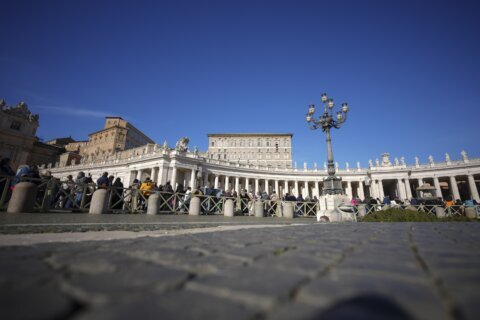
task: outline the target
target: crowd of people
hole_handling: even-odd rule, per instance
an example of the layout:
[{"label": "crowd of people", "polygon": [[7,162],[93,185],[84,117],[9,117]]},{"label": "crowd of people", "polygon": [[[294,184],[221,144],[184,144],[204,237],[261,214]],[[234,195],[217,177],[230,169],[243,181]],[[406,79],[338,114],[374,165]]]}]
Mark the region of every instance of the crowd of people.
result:
[{"label": "crowd of people", "polygon": [[[120,177],[115,177],[105,172],[95,181],[91,175],[80,171],[75,178],[70,174],[62,181],[52,176],[49,170],[39,171],[38,167],[34,165],[29,166],[25,165],[19,167],[15,173],[11,166],[10,159],[4,157],[0,162],[0,175],[12,177],[6,187],[7,179],[0,179],[0,193],[6,188],[5,203],[9,200],[16,184],[24,179],[39,184],[45,182],[50,191],[50,208],[68,209],[83,208],[84,204],[88,203],[97,188],[108,188],[111,192],[110,203],[111,209],[133,212],[142,212],[146,209],[149,196],[156,192],[162,198],[160,211],[188,212],[190,202],[193,196],[199,196],[202,200],[201,210],[204,214],[222,211],[222,198],[229,198],[238,199],[236,213],[244,215],[253,215],[254,203],[258,201],[263,201],[265,215],[278,215],[278,209],[277,204],[279,200],[295,202],[294,208],[296,215],[314,214],[315,204],[319,201],[315,195],[313,198],[287,193],[280,198],[274,189],[271,193],[264,191],[253,192],[242,189],[238,192],[232,189],[226,190],[211,188],[207,186],[193,189],[178,183],[175,191],[169,180],[163,185],[159,185],[148,176],[142,181],[135,179],[130,186],[124,186]],[[385,206],[403,208],[420,205],[431,206],[441,206],[462,215],[463,206],[475,206],[479,204],[474,200],[467,200],[463,202],[447,197],[444,202],[441,198],[426,201],[415,198],[403,201],[398,198],[391,199],[388,195],[382,200],[378,198],[367,197],[363,200],[355,197],[351,201],[352,207],[365,203],[367,211],[378,210]],[[39,191],[37,198],[41,201],[45,194],[45,188]]]}]

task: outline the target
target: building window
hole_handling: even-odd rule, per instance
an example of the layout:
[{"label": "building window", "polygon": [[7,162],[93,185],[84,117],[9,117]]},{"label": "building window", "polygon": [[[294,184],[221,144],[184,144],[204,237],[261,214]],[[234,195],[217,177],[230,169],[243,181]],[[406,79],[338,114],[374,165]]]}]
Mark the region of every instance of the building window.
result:
[{"label": "building window", "polygon": [[278,152],[278,148],[279,148],[278,142],[276,143],[275,144],[276,152]]},{"label": "building window", "polygon": [[225,155],[224,153],[224,159],[228,158],[227,157],[226,153]]},{"label": "building window", "polygon": [[212,147],[214,147],[214,141],[212,141],[211,144]]},{"label": "building window", "polygon": [[11,124],[10,128],[14,130],[18,130],[19,131],[21,127],[21,123],[18,121],[13,120]]}]

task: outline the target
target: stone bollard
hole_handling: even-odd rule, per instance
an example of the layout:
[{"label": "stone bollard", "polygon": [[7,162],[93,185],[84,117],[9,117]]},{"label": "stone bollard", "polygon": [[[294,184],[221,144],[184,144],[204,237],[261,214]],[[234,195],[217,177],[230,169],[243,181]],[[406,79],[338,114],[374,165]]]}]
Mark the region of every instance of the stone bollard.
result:
[{"label": "stone bollard", "polygon": [[92,199],[90,205],[89,213],[92,214],[103,214],[108,212],[109,190],[105,189],[97,189],[93,194]]},{"label": "stone bollard", "polygon": [[435,208],[435,213],[437,218],[444,218],[446,217],[445,210],[443,207],[438,206],[436,207]]},{"label": "stone bollard", "polygon": [[12,196],[8,204],[7,213],[28,213],[33,212],[34,207],[38,189],[37,185],[31,182],[20,182],[16,184],[12,194]]},{"label": "stone bollard", "polygon": [[234,203],[232,199],[227,199],[225,202],[224,206],[223,211],[224,216],[229,217],[233,217],[234,215]]},{"label": "stone bollard", "polygon": [[264,217],[264,205],[262,201],[255,201],[254,207],[255,217]]},{"label": "stone bollard", "polygon": [[358,205],[357,206],[358,212],[358,216],[361,217],[367,216],[366,215],[366,205],[364,204],[360,204]]},{"label": "stone bollard", "polygon": [[189,208],[189,215],[196,216],[200,215],[201,207],[201,201],[199,197],[195,197],[195,196],[191,198]]},{"label": "stone bollard", "polygon": [[148,199],[147,214],[151,215],[155,215],[158,214],[160,201],[160,197],[159,194],[153,193],[155,194],[151,194]]},{"label": "stone bollard", "polygon": [[292,219],[295,217],[294,212],[294,207],[293,203],[289,202],[284,202],[283,205],[283,217],[286,218]]},{"label": "stone bollard", "polygon": [[465,213],[466,217],[473,219],[477,218],[477,214],[476,209],[475,207],[466,207],[465,209]]}]

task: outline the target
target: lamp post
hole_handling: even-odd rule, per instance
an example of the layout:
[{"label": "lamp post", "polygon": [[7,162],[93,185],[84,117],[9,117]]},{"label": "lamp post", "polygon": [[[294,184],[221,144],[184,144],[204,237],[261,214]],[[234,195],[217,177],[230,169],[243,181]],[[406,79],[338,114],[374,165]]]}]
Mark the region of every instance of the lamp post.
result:
[{"label": "lamp post", "polygon": [[322,93],[321,98],[324,108],[323,114],[316,120],[314,116],[315,110],[315,106],[311,104],[306,115],[306,120],[309,125],[310,129],[315,130],[321,128],[326,134],[328,165],[327,173],[328,171],[328,177],[324,179],[323,195],[329,195],[344,194],[341,181],[341,178],[335,175],[336,172],[334,162],[331,142],[330,129],[333,128],[339,129],[343,123],[347,120],[347,115],[349,108],[347,103],[342,103],[341,110],[336,113],[333,112],[334,102],[332,98],[328,98],[326,93]]}]

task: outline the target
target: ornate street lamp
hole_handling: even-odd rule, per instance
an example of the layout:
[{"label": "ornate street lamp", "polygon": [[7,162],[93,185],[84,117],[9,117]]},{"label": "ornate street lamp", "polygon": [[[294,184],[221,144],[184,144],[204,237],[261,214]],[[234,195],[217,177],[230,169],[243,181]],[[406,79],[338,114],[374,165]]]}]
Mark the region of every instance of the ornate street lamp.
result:
[{"label": "ornate street lamp", "polygon": [[306,115],[306,120],[309,125],[310,129],[315,130],[321,128],[326,134],[328,165],[328,176],[324,181],[323,195],[328,195],[343,194],[343,190],[341,181],[341,177],[335,176],[336,171],[335,170],[330,133],[330,129],[333,128],[339,129],[343,123],[347,120],[347,115],[349,108],[347,103],[342,103],[341,111],[339,111],[335,114],[333,111],[334,105],[333,99],[327,97],[327,93],[322,93],[321,100],[324,106],[323,114],[316,120],[314,116],[315,110],[315,106],[311,104]]}]

